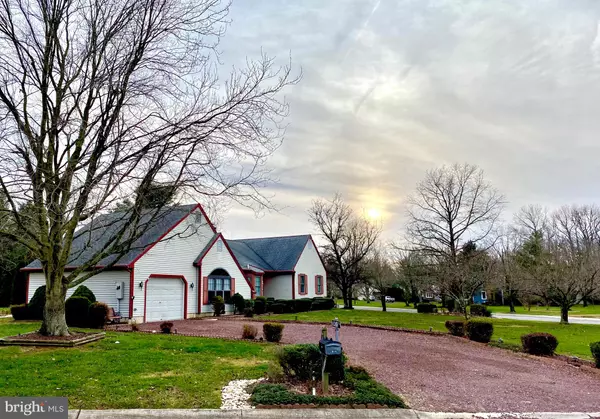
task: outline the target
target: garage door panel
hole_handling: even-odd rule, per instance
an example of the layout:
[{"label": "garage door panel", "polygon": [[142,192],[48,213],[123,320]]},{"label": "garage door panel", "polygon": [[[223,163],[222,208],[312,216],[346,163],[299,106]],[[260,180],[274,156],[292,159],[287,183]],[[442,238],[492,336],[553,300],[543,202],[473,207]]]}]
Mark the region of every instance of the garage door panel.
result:
[{"label": "garage door panel", "polygon": [[147,283],[146,296],[146,321],[178,320],[184,318],[184,283],[181,279],[163,278],[150,278]]}]

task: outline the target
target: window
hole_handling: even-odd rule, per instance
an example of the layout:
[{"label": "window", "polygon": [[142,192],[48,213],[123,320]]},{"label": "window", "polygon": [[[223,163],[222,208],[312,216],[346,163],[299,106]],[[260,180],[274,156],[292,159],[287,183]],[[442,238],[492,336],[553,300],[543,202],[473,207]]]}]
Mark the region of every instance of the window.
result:
[{"label": "window", "polygon": [[228,300],[231,295],[231,278],[215,277],[208,277],[208,297],[209,305],[212,301],[213,297],[217,296],[221,296],[224,300]]},{"label": "window", "polygon": [[261,280],[260,276],[255,276],[255,294],[256,296],[260,296],[262,295],[261,284]]},{"label": "window", "polygon": [[219,240],[217,243],[217,252],[219,252],[219,253],[223,251],[223,244],[222,240]]},{"label": "window", "polygon": [[482,301],[483,300],[487,300],[487,295],[486,291],[482,291],[481,294]]},{"label": "window", "polygon": [[426,299],[430,299],[430,300],[434,298],[433,295],[433,293],[428,291],[428,292],[425,293],[425,297]]},{"label": "window", "polygon": [[323,292],[323,277],[319,275],[317,275],[316,278],[316,293],[318,294],[322,294]]},{"label": "window", "polygon": [[307,294],[307,286],[306,275],[302,275],[304,274],[300,275],[299,276],[299,294],[303,294],[301,295]]}]

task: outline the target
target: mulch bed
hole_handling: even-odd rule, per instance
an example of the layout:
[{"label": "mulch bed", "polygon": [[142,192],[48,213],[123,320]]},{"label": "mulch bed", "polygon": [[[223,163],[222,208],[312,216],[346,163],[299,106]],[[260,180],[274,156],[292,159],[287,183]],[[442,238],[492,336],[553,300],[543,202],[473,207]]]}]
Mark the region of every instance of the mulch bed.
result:
[{"label": "mulch bed", "polygon": [[[322,383],[319,381],[311,382],[292,380],[287,380],[282,382],[277,382],[277,384],[281,384],[287,387],[292,392],[298,394],[312,395],[312,388],[314,384],[316,395],[321,396],[323,395],[322,388]],[[335,383],[329,383],[329,391],[327,396],[336,396],[343,397],[352,395],[354,391],[343,386],[343,385]]]},{"label": "mulch bed", "polygon": [[105,334],[104,332],[87,333],[83,332],[70,332],[70,335],[66,336],[49,336],[43,335],[37,332],[28,333],[7,337],[0,339],[0,345],[34,346],[59,346],[70,347],[77,346],[104,338]]}]

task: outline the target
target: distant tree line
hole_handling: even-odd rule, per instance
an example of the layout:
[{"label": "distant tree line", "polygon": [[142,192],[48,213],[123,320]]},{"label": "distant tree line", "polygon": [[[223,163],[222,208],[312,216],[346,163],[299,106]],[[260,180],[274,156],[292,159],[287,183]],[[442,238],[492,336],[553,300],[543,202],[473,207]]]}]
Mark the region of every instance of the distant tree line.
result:
[{"label": "distant tree line", "polygon": [[314,201],[309,217],[326,241],[322,249],[327,264],[329,280],[343,297],[345,308],[352,308],[352,299],[358,295],[368,299],[377,294],[385,311],[385,294],[415,304],[425,299],[437,299],[448,308],[466,315],[476,293],[486,290],[494,291],[513,312],[517,303],[527,306],[537,304],[560,306],[561,321],[567,323],[570,308],[578,304],[586,304],[600,299],[600,207],[594,205],[566,205],[551,211],[538,205],[528,205],[518,211],[511,222],[503,222],[501,216],[505,209],[506,199],[485,177],[482,169],[470,164],[455,164],[428,171],[408,200],[406,227],[401,239],[393,243],[383,243],[380,237],[382,228],[379,222],[357,215],[337,194],[331,202],[323,199]]}]

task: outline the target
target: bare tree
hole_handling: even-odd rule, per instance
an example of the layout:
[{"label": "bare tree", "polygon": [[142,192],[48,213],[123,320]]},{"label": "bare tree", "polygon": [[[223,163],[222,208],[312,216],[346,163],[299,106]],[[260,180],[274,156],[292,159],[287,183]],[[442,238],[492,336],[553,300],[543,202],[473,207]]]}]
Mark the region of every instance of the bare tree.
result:
[{"label": "bare tree", "polygon": [[514,229],[509,229],[501,234],[494,247],[495,255],[497,259],[495,281],[494,281],[502,291],[503,302],[508,301],[510,312],[512,313],[516,312],[515,308],[515,304],[519,297],[526,299],[529,294],[525,286],[526,282],[522,280],[522,276],[517,259],[517,252],[521,244],[520,237]]},{"label": "bare tree", "polygon": [[[197,195],[229,197],[247,205],[268,205],[257,189],[267,178],[264,161],[281,143],[288,107],[278,99],[278,92],[297,79],[290,78],[290,66],[279,68],[266,56],[230,73],[226,81],[218,81],[218,45],[227,24],[229,3],[218,0],[51,0],[39,3],[26,0],[2,0],[0,8],[0,188],[6,196],[8,209],[18,224],[18,233],[0,229],[0,234],[26,246],[41,262],[46,278],[46,304],[41,332],[50,335],[68,335],[64,311],[66,289],[111,266],[96,266],[106,255],[127,253],[129,247],[161,213],[161,208],[143,209],[145,193],[151,185],[162,184]],[[76,229],[137,190],[137,197],[131,208],[123,214],[124,222],[112,241],[76,269],[65,271]],[[32,203],[32,217],[22,217],[17,209],[26,202]]]},{"label": "bare tree", "polygon": [[387,311],[386,302],[386,292],[394,283],[396,279],[395,273],[390,261],[389,257],[381,246],[375,246],[366,261],[366,271],[367,281],[371,288],[380,295],[380,299],[382,306],[382,311]]},{"label": "bare tree", "polygon": [[[475,166],[467,164],[444,166],[427,172],[425,179],[417,185],[416,194],[409,198],[408,213],[407,239],[412,247],[428,257],[436,259],[438,281],[442,292],[455,298],[461,308],[471,297],[475,287],[483,278],[477,280],[466,273],[472,268],[461,267],[460,263],[475,262],[471,257],[477,254],[477,264],[481,257],[481,252],[492,246],[493,232],[505,203],[504,197],[484,178],[483,171]],[[466,259],[464,250],[474,246],[478,250]]]},{"label": "bare tree", "polygon": [[433,268],[429,259],[415,250],[405,250],[399,245],[394,245],[395,251],[395,257],[394,270],[397,281],[404,291],[404,296],[407,307],[411,302],[415,305],[421,301],[421,295],[428,290],[433,292],[434,284],[432,276]]},{"label": "bare tree", "polygon": [[328,277],[341,291],[344,301],[344,308],[352,309],[352,293],[354,286],[365,279],[364,263],[365,259],[375,244],[381,233],[381,226],[356,214],[349,205],[344,202],[341,194],[336,194],[331,201],[322,199],[315,200],[309,212],[309,219],[324,238],[326,243],[323,248],[323,254],[328,270]]}]

